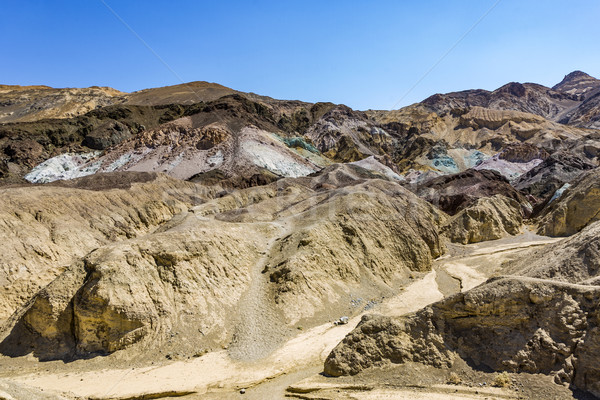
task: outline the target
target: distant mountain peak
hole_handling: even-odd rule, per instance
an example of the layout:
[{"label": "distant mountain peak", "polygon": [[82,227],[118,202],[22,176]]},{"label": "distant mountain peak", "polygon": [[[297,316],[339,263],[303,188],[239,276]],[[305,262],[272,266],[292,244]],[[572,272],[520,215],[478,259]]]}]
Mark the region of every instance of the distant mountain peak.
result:
[{"label": "distant mountain peak", "polygon": [[552,89],[573,95],[580,95],[600,87],[600,80],[597,79],[582,71],[576,70],[566,75],[561,82],[553,87]]},{"label": "distant mountain peak", "polygon": [[563,81],[567,81],[580,78],[587,78],[596,79],[584,72],[579,70],[576,70],[566,75]]}]

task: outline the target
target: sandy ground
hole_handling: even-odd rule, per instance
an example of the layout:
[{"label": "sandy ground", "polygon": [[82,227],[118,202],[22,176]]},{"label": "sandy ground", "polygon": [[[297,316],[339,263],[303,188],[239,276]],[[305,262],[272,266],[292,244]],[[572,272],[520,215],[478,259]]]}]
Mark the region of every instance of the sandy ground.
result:
[{"label": "sandy ground", "polygon": [[[76,365],[65,364],[62,368],[52,371],[20,374],[17,370],[11,373],[10,380],[50,392],[60,393],[71,398],[102,399],[165,398],[182,395],[187,399],[226,399],[249,398],[279,399],[286,397],[286,389],[304,385],[304,390],[322,393],[322,397],[310,397],[306,394],[288,392],[287,395],[299,398],[381,399],[430,399],[515,398],[509,393],[454,387],[449,388],[429,386],[425,389],[404,387],[388,388],[371,388],[367,390],[345,390],[330,381],[323,390],[323,377],[319,376],[324,360],[329,353],[360,321],[360,315],[351,319],[347,325],[324,324],[301,332],[264,358],[254,354],[234,359],[227,350],[213,352],[194,359],[153,366],[125,369],[102,369],[82,372]],[[415,280],[397,295],[384,301],[369,312],[395,316],[415,311],[458,290],[466,290],[481,283],[494,274],[498,274],[501,263],[524,249],[545,244],[555,240],[526,233],[520,236],[481,244],[451,247],[448,255],[436,261],[434,270]],[[340,397],[326,397],[324,392],[334,391]],[[246,395],[239,394],[240,389],[246,389]]]}]

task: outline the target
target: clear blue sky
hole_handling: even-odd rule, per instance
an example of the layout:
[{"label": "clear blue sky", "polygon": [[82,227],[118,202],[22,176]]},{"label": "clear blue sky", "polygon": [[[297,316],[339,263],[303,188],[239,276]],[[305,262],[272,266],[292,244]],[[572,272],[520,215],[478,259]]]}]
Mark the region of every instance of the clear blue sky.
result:
[{"label": "clear blue sky", "polygon": [[2,0],[0,31],[0,84],[43,84],[58,87],[110,86],[125,91],[176,84],[186,81],[204,80],[277,98],[343,103],[357,109],[386,109],[408,105],[435,93],[474,88],[494,89],[509,81],[534,82],[552,86],[569,72],[578,69],[600,78],[600,2],[596,0],[503,0],[408,94],[409,89],[495,4],[497,0],[377,1],[151,1],[104,0],[167,64],[168,68],[98,0]]}]

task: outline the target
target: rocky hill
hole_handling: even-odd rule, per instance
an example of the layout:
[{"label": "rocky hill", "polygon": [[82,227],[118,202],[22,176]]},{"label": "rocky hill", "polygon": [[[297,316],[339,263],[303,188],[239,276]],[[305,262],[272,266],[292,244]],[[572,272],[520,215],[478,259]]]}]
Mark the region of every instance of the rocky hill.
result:
[{"label": "rocky hill", "polygon": [[[252,126],[281,137],[284,145],[300,150],[305,159],[320,158],[316,164],[323,168],[323,162],[354,162],[372,156],[409,181],[422,181],[430,177],[460,172],[472,167],[497,170],[511,180],[517,179],[555,152],[565,150],[596,166],[598,144],[593,131],[579,128],[587,125],[559,122],[558,114],[574,110],[581,97],[590,96],[595,90],[595,80],[576,73],[552,89],[530,84],[510,84],[493,92],[477,91],[434,96],[417,105],[394,111],[354,111],[345,106],[326,103],[311,104],[297,101],[283,101],[237,91],[215,84],[199,82],[146,90],[127,94],[100,88],[81,89],[21,88],[7,87],[0,95],[7,107],[22,107],[0,124],[0,181],[6,183],[23,182],[24,177],[43,162],[58,157],[37,169],[49,169],[48,173],[30,175],[28,181],[39,182],[112,170],[129,170],[159,171],[185,178],[213,170],[235,180],[230,171],[221,171],[216,162],[205,162],[219,151],[205,148],[208,144],[177,144],[175,152],[168,147],[179,141],[178,136],[195,135],[198,129],[219,129],[233,137],[240,135],[243,129]],[[538,148],[540,154],[530,153],[527,159],[502,156],[508,148],[522,145]],[[63,112],[70,102],[79,106],[84,101],[78,98],[91,93],[98,98],[92,108]],[[190,160],[200,157],[199,168],[190,169],[185,166],[172,170],[182,153]],[[290,176],[278,168],[266,168],[277,176]],[[165,142],[166,131],[172,138]],[[157,156],[162,162],[152,162]]]},{"label": "rocky hill", "polygon": [[576,71],[569,74],[558,84],[551,88],[532,83],[520,83],[512,82],[493,91],[479,90],[470,90],[445,94],[435,94],[422,102],[437,112],[446,112],[456,108],[462,108],[476,106],[499,110],[515,110],[535,114],[550,120],[581,127],[597,128],[597,121],[600,111],[597,107],[598,103],[597,96],[600,92],[600,80],[580,71]]}]

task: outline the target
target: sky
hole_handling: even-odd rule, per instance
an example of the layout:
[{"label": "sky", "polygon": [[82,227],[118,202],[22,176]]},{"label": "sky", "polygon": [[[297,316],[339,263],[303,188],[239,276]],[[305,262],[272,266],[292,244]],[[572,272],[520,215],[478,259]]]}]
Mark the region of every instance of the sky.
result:
[{"label": "sky", "polygon": [[249,0],[245,1],[63,0],[0,0],[0,84],[41,84],[58,87],[110,86],[126,92],[193,81],[215,82],[241,91],[252,92],[277,98],[342,103],[356,109],[394,109],[420,101],[433,94],[475,88],[492,90],[512,81],[538,83],[553,87],[569,72],[580,69],[600,79],[600,2],[596,0],[506,0],[284,1]]}]

